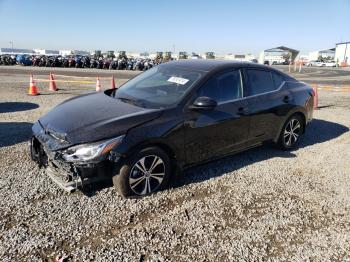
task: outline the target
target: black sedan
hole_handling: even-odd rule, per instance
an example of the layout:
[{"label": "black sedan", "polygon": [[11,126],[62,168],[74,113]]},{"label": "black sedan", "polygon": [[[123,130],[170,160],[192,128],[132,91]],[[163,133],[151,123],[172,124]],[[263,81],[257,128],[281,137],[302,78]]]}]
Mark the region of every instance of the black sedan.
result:
[{"label": "black sedan", "polygon": [[249,63],[209,60],[180,60],[159,65],[131,79],[118,89],[84,95],[70,99],[60,104],[36,122],[33,126],[33,136],[30,143],[31,158],[46,169],[49,176],[63,188],[69,191],[105,179],[111,179],[118,190],[124,197],[136,195],[144,196],[164,188],[176,173],[196,164],[205,162],[260,145],[266,141],[273,141],[284,150],[292,149],[297,145],[313,113],[314,94],[309,86],[273,68],[253,63]]}]

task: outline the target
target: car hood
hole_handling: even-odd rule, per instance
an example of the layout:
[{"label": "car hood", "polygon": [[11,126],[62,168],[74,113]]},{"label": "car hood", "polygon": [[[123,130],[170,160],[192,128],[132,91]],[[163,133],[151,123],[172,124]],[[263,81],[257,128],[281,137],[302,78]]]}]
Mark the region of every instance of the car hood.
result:
[{"label": "car hood", "polygon": [[131,128],[152,120],[160,116],[162,110],[158,109],[147,109],[123,102],[121,100],[110,97],[107,90],[105,93],[101,92],[88,94],[70,99],[60,104],[54,108],[39,120],[40,124],[44,130],[44,134],[51,134],[51,136],[65,142],[64,144],[72,145],[92,142],[117,136],[126,133]]}]

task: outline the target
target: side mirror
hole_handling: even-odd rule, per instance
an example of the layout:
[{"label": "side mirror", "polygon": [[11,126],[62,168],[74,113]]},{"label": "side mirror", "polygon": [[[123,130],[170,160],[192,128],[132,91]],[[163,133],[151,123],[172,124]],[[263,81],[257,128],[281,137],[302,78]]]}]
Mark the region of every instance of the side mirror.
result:
[{"label": "side mirror", "polygon": [[198,97],[190,107],[192,109],[213,109],[217,106],[217,102],[213,99],[209,97]]}]

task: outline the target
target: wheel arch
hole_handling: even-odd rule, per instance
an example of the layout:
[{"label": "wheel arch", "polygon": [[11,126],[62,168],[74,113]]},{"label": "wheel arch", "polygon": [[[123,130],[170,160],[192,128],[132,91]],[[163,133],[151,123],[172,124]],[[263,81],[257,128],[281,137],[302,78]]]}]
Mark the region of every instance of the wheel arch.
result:
[{"label": "wheel arch", "polygon": [[125,157],[129,157],[139,151],[143,149],[153,147],[157,147],[164,151],[169,157],[171,161],[172,167],[175,170],[178,166],[178,161],[176,151],[172,146],[165,142],[156,140],[154,141],[150,140],[152,141],[144,141],[137,144],[128,150],[128,152],[125,156]]},{"label": "wheel arch", "polygon": [[305,110],[297,109],[292,111],[288,114],[287,113],[286,117],[282,120],[277,133],[274,139],[272,140],[276,143],[278,142],[282,129],[286,122],[290,117],[294,115],[298,115],[302,118],[303,122],[303,133],[305,132],[306,122],[306,115],[304,111]]},{"label": "wheel arch", "polygon": [[306,117],[304,113],[298,111],[298,112],[293,113],[291,116],[294,115],[298,115],[302,118],[303,122],[302,121],[303,127],[303,133],[305,133],[306,121]]}]

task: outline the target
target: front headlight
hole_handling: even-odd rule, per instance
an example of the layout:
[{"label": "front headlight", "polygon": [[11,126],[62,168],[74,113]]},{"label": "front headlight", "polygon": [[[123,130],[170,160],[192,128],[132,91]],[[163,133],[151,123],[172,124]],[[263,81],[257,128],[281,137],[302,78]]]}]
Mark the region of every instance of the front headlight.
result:
[{"label": "front headlight", "polygon": [[68,162],[74,162],[87,161],[94,160],[108,153],[115,147],[120,144],[125,136],[126,135],[123,135],[116,138],[98,142],[97,143],[77,145],[70,148],[69,148],[63,152],[62,157]]}]

